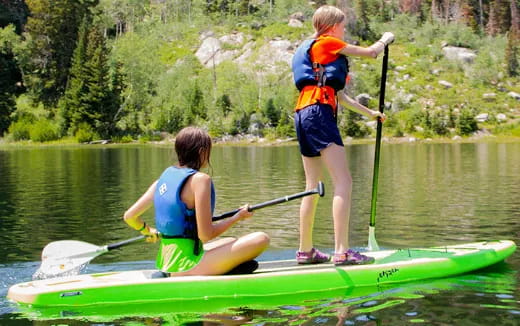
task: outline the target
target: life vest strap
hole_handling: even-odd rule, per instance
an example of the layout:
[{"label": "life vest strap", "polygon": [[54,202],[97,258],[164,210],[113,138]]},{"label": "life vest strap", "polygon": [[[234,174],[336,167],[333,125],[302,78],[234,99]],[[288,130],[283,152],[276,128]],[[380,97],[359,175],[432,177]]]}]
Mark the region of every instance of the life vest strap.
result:
[{"label": "life vest strap", "polygon": [[326,85],[326,80],[327,78],[325,72],[325,67],[321,64],[317,62],[313,62],[312,65],[313,65],[314,75],[314,79],[315,79],[317,83],[317,87],[321,87],[325,85]]}]

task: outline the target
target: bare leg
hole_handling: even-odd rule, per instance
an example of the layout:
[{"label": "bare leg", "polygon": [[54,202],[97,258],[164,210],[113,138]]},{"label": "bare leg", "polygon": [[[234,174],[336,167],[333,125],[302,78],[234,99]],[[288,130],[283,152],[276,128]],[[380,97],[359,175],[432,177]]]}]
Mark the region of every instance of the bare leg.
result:
[{"label": "bare leg", "polygon": [[332,144],[320,152],[324,162],[331,176],[334,186],[334,195],[332,208],[333,212],[335,236],[335,253],[344,253],[348,248],[349,221],[351,205],[352,179],[348,166],[344,147],[336,144]]},{"label": "bare leg", "polygon": [[204,244],[204,246],[203,246],[205,251],[208,251],[216,247],[218,247],[231,242],[236,241],[236,238],[230,237],[224,237],[226,238],[221,238],[217,240],[211,241]]},{"label": "bare leg", "polygon": [[[316,209],[319,197],[318,195],[316,195],[303,197],[300,208],[300,236],[299,251],[309,252],[313,247],[313,228]],[[317,187],[319,181],[322,175],[322,164],[321,157],[310,157],[302,156],[303,163],[306,179],[306,190],[310,190]]]},{"label": "bare leg", "polygon": [[185,272],[173,273],[174,276],[191,275],[219,275],[227,272],[242,263],[255,258],[263,252],[267,247],[269,243],[269,236],[263,232],[255,232],[231,241],[227,239],[218,246],[216,246],[205,252],[203,257],[199,264],[192,269]]}]

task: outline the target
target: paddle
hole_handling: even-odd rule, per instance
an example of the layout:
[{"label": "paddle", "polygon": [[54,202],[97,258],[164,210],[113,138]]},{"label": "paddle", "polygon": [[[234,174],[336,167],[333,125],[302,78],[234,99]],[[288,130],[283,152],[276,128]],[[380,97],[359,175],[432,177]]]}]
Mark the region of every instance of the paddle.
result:
[{"label": "paddle", "polygon": [[42,264],[33,276],[33,279],[43,279],[71,275],[75,275],[81,271],[91,260],[98,256],[107,252],[135,242],[144,239],[144,235],[136,237],[112,244],[101,246],[94,245],[86,242],[73,240],[64,240],[52,242],[45,246],[42,252]]},{"label": "paddle", "polygon": [[[382,128],[382,122],[378,119],[377,123],[375,152],[373,174],[372,196],[371,205],[371,212],[369,228],[368,247],[368,251],[376,251],[380,249],[375,238],[375,224],[377,195],[379,170],[380,152]],[[382,72],[380,89],[379,100],[379,110],[382,114],[384,110],[384,104],[386,85],[386,78],[388,66],[388,53],[389,51],[388,46],[385,46],[382,67]]]},{"label": "paddle", "polygon": [[[320,181],[317,187],[313,189],[307,191],[301,192],[286,196],[275,199],[251,206],[249,207],[249,211],[251,211],[270,206],[300,198],[310,195],[315,194],[319,194],[320,198],[324,196],[324,184]],[[214,222],[215,221],[230,217],[237,213],[241,209],[237,209],[232,211],[215,216],[212,218]]]},{"label": "paddle", "polygon": [[[33,279],[44,279],[54,277],[58,277],[78,274],[92,259],[111,250],[136,242],[146,237],[142,235],[133,238],[112,244],[101,246],[94,245],[86,242],[73,240],[62,240],[49,243],[42,251],[42,264],[33,276]],[[282,197],[262,203],[254,205],[249,207],[249,211],[251,211],[289,201],[295,199],[314,194],[318,194],[324,197],[324,186],[322,182],[319,182],[318,187],[314,189]],[[237,213],[240,209],[234,210],[211,218],[215,221],[230,217]]]}]

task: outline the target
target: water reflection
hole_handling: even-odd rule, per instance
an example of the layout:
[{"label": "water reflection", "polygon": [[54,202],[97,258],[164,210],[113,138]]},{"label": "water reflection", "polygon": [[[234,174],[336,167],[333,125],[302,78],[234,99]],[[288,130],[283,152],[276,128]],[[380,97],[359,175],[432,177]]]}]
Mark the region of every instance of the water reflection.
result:
[{"label": "water reflection", "polygon": [[[4,247],[0,255],[0,262],[38,259],[39,252],[48,242],[63,239],[74,239],[93,242],[100,245],[131,237],[133,233],[120,220],[123,212],[173,160],[171,146],[137,146],[83,147],[57,147],[8,150],[0,150],[0,240]],[[386,247],[435,245],[449,241],[471,241],[479,239],[518,236],[520,227],[516,222],[520,216],[520,165],[512,163],[520,161],[520,144],[421,144],[385,145],[382,149],[380,172],[377,217],[377,235],[379,244]],[[305,180],[297,146],[269,147],[242,147],[216,146],[212,158],[212,167],[209,171],[214,177],[218,195],[217,213],[233,210],[247,202],[254,204],[303,190]],[[354,187],[351,226],[351,246],[365,246],[370,207],[373,149],[371,145],[353,145],[346,148],[354,181]],[[259,229],[271,233],[273,248],[296,248],[299,200],[259,210],[253,218],[229,231],[232,236]],[[330,249],[333,245],[330,205],[332,187],[329,179],[325,177],[326,195],[319,203],[315,231],[316,246]],[[130,260],[151,258],[146,252],[127,252],[120,259]],[[145,218],[153,219],[151,210]]]},{"label": "water reflection", "polygon": [[[0,270],[2,275],[0,297],[4,297],[9,286],[29,279],[39,265],[41,250],[48,242],[66,239],[79,240],[102,245],[133,237],[135,233],[121,222],[122,214],[174,158],[170,146],[133,146],[13,148],[0,150]],[[520,143],[499,144],[484,143],[480,144],[383,144],[380,166],[376,235],[380,246],[388,248],[428,246],[494,239],[509,239],[520,242],[520,218]],[[520,270],[520,259],[517,252],[509,261],[511,270],[480,273],[442,283],[430,282],[407,289],[379,289],[367,294],[344,293],[331,297],[309,299],[303,303],[296,300],[266,308],[251,308],[225,311],[229,316],[219,320],[216,316],[196,312],[188,321],[217,323],[246,322],[252,315],[252,323],[269,325],[282,324],[375,324],[394,325],[406,323],[451,324],[454,318],[464,318],[477,325],[496,324],[512,324],[520,318],[518,277],[514,270]],[[297,146],[269,147],[242,147],[216,146],[213,152],[211,173],[214,178],[218,194],[217,213],[229,211],[247,203],[255,204],[304,190],[305,179]],[[273,245],[261,259],[292,258],[298,242],[298,200],[256,211],[253,218],[239,225],[226,235],[236,235],[258,230],[269,232]],[[354,183],[350,244],[361,249],[366,246],[371,200],[373,145],[351,145],[346,148]],[[135,245],[100,256],[88,267],[87,272],[152,268],[155,251],[154,245]],[[331,181],[325,177],[326,195],[319,203],[314,239],[317,247],[332,250]],[[0,301],[0,325],[21,325],[29,319],[11,320],[17,311],[5,301]],[[105,325],[121,325],[131,323],[168,324],[164,316],[142,318],[134,316],[121,318]],[[64,324],[89,325],[93,323],[66,318]],[[172,312],[168,318],[188,318]],[[144,219],[154,220],[150,212]]]}]

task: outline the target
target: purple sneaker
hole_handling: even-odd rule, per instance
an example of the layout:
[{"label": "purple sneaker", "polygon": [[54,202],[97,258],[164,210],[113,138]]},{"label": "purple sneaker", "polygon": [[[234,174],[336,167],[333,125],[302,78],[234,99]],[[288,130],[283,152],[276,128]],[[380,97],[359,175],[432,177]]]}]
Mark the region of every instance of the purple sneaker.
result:
[{"label": "purple sneaker", "polygon": [[334,256],[334,263],[336,266],[341,265],[355,265],[370,264],[374,263],[375,259],[372,257],[367,256],[360,253],[351,249],[350,249],[346,252],[341,254],[337,254],[337,252]]},{"label": "purple sneaker", "polygon": [[323,253],[318,250],[314,248],[312,248],[310,252],[306,252],[298,251],[296,255],[296,259],[298,264],[315,264],[324,263],[330,261],[330,255]]}]

